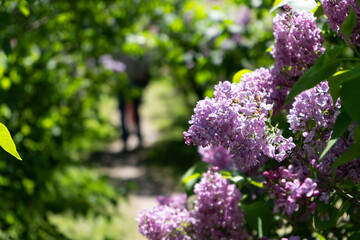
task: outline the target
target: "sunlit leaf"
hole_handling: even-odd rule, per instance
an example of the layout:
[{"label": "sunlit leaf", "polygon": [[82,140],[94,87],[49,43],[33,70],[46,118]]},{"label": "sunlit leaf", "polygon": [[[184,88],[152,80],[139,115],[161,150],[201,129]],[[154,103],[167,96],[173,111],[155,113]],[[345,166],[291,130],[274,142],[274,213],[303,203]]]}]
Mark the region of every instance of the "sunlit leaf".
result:
[{"label": "sunlit leaf", "polygon": [[18,7],[20,11],[24,16],[28,16],[30,13],[30,11],[28,7],[27,1],[23,0],[22,0],[18,3]]},{"label": "sunlit leaf", "polygon": [[319,158],[319,160],[323,160],[322,159],[326,154],[338,140],[338,138],[334,139],[331,139],[327,144],[327,145],[324,150],[321,154]]},{"label": "sunlit leaf", "polygon": [[251,180],[250,182],[251,184],[260,188],[263,188],[263,183],[254,181],[255,180]]},{"label": "sunlit leaf", "polygon": [[233,83],[237,83],[241,82],[241,79],[244,74],[250,73],[253,71],[246,69],[244,69],[239,71],[234,75],[233,79]]},{"label": "sunlit leaf", "polygon": [[0,146],[7,152],[16,158],[20,160],[22,160],[16,149],[15,143],[13,141],[9,131],[8,130],[4,124],[0,123]]},{"label": "sunlit leaf", "polygon": [[315,233],[318,239],[321,240],[326,240],[326,238],[322,235],[321,234],[316,232],[317,233]]},{"label": "sunlit leaf", "polygon": [[270,13],[271,13],[277,9],[289,3],[291,0],[275,0],[274,5],[273,3],[273,7],[270,11]]},{"label": "sunlit leaf", "polygon": [[310,12],[312,11],[318,6],[315,0],[292,0],[287,4],[294,10],[300,10],[308,12]]},{"label": "sunlit leaf", "polygon": [[315,9],[316,10],[312,12],[314,12],[314,16],[318,18],[322,15],[324,14],[324,10],[322,6],[321,5],[319,6]]},{"label": "sunlit leaf", "polygon": [[281,1],[277,0],[274,4],[272,9],[269,11],[272,12],[278,8],[284,6],[284,5],[288,5],[294,10],[300,10],[310,12],[314,10],[318,6],[315,0],[285,0]]}]

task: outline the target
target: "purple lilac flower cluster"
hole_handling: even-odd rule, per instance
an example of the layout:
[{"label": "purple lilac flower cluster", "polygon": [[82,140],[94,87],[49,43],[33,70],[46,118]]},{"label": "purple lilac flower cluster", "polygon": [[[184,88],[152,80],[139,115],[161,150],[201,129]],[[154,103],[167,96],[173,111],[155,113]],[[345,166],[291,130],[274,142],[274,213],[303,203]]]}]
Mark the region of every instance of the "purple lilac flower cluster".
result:
[{"label": "purple lilac flower cluster", "polygon": [[330,139],[333,127],[341,105],[339,100],[333,107],[333,101],[329,91],[329,87],[327,81],[325,81],[312,88],[303,92],[296,97],[294,101],[287,117],[290,127],[293,133],[300,132],[305,138],[304,143],[308,143],[313,140],[321,140],[322,142],[326,142]]},{"label": "purple lilac flower cluster", "polygon": [[[330,139],[335,121],[341,107],[340,100],[338,100],[334,107],[332,98],[329,91],[328,83],[325,80],[313,88],[303,92],[296,97],[294,101],[287,117],[291,130],[295,133],[300,132],[304,138],[304,144],[297,152],[298,154],[292,156],[293,160],[297,161],[299,156],[308,161],[319,170],[321,174],[330,178],[331,174],[331,170],[330,165],[353,144],[352,135],[353,127],[349,129],[350,133],[349,137],[341,137],[338,141],[319,163],[318,159],[321,153],[325,148],[327,143]],[[358,173],[360,172],[359,158],[338,168],[336,174],[343,179],[348,179],[354,182],[359,182],[360,178]]]},{"label": "purple lilac flower cluster", "polygon": [[195,113],[189,123],[193,125],[183,134],[188,145],[193,144],[205,147],[209,145],[217,146],[221,144],[224,148],[229,149],[236,167],[240,169],[248,169],[259,164],[265,155],[280,161],[286,158],[291,150],[295,146],[292,141],[292,138],[286,139],[280,133],[280,131],[274,128],[270,128],[267,124],[272,105],[267,103],[264,99],[264,93],[260,92],[255,93],[251,91],[243,90],[240,85],[225,81],[215,86],[214,98],[209,98],[199,101],[194,111]]},{"label": "purple lilac flower cluster", "polygon": [[156,207],[149,211],[145,210],[140,213],[138,218],[139,226],[139,232],[146,237],[151,240],[191,240],[190,236],[188,236],[186,232],[186,228],[192,224],[193,219],[190,214],[186,209],[177,208],[165,205],[161,205]]},{"label": "purple lilac flower cluster", "polygon": [[188,211],[185,207],[186,195],[181,195],[170,197],[162,197],[158,198],[160,205],[149,211],[145,210],[141,212],[138,218],[140,233],[149,239],[154,240],[173,240],[208,239],[219,240],[223,239],[236,240],[246,239],[247,234],[243,226],[244,216],[242,209],[239,204],[241,199],[241,194],[234,184],[230,184],[221,174],[215,171],[219,168],[214,167],[205,172],[199,184],[195,185],[194,191],[197,196],[197,199],[194,204],[194,208]]},{"label": "purple lilac flower cluster", "polygon": [[[322,0],[322,6],[324,10],[325,15],[327,16],[327,20],[330,28],[337,32],[347,43],[351,43],[356,46],[360,46],[360,8],[357,0]],[[341,27],[345,20],[348,16],[351,8],[355,11],[356,15],[356,23],[355,27],[350,35],[350,39],[344,35],[341,31]]]},{"label": "purple lilac flower cluster", "polygon": [[259,68],[252,72],[247,74],[244,74],[240,83],[239,83],[242,89],[251,91],[255,93],[262,92],[267,103],[273,104],[273,112],[278,113],[283,106],[283,105],[292,85],[296,82],[291,79],[288,79],[285,75],[274,69]]},{"label": "purple lilac flower cluster", "polygon": [[184,208],[186,207],[187,195],[184,193],[180,194],[178,194],[170,196],[159,196],[157,199],[159,205],[164,205],[176,208],[186,209]]},{"label": "purple lilac flower cluster", "polygon": [[294,77],[297,78],[301,76],[308,68],[314,64],[317,59],[325,50],[322,45],[324,40],[320,29],[316,25],[314,14],[301,11],[286,11],[286,14],[277,15],[274,19],[274,32],[275,44],[274,48],[271,52],[275,60],[275,68],[287,74],[290,78]]},{"label": "purple lilac flower cluster", "polygon": [[202,161],[206,162],[221,169],[226,170],[230,169],[233,167],[233,163],[229,151],[220,145],[218,146],[211,146],[203,147],[199,146],[198,149],[199,154],[201,155]]},{"label": "purple lilac flower cluster", "polygon": [[269,193],[270,197],[275,198],[275,212],[280,212],[281,208],[283,210],[282,214],[292,215],[293,213],[298,211],[300,207],[306,204],[310,208],[311,212],[315,210],[316,204],[313,200],[313,197],[317,197],[321,193],[317,189],[317,183],[312,179],[307,176],[304,180],[302,171],[296,172],[291,164],[288,169],[280,167],[276,170],[264,171],[264,175],[268,180],[264,182],[264,187]]},{"label": "purple lilac flower cluster", "polygon": [[220,173],[215,172],[216,168],[210,168],[203,176],[200,183],[196,184],[194,190],[197,196],[197,199],[195,203],[194,214],[196,229],[195,228],[197,239],[221,239],[238,240],[245,239],[247,235],[243,227],[244,215],[239,203],[241,199],[241,194],[234,184],[230,184],[226,179],[224,179]]},{"label": "purple lilac flower cluster", "polygon": [[291,88],[299,77],[310,67],[314,64],[317,59],[325,50],[322,45],[324,40],[320,30],[316,25],[316,19],[312,13],[297,11],[293,12],[288,9],[285,14],[277,15],[274,19],[274,30],[275,44],[274,48],[271,52],[275,60],[275,65],[273,69],[269,69],[261,68],[243,76],[240,83],[243,89],[253,91],[254,93],[263,92],[268,103],[273,104],[273,109],[276,114],[280,111]]}]

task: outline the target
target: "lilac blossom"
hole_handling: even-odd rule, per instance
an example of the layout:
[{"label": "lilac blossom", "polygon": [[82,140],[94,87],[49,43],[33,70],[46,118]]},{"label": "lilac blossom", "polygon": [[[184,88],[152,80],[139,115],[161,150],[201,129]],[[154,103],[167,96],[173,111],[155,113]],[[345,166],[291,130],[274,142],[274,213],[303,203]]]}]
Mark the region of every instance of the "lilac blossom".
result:
[{"label": "lilac blossom", "polygon": [[[329,178],[331,175],[331,164],[353,144],[352,136],[353,128],[350,128],[350,133],[349,137],[341,137],[337,142],[324,157],[321,161],[318,161],[320,155],[325,148],[327,143],[330,139],[336,118],[340,112],[339,110],[341,106],[339,99],[334,106],[332,98],[329,91],[328,83],[325,80],[313,88],[303,92],[296,97],[294,101],[287,117],[291,130],[295,133],[301,133],[304,138],[304,145],[297,150],[297,155],[293,154],[292,157],[294,161],[298,161],[300,157],[307,161],[319,170],[321,174]],[[354,182],[360,182],[360,167],[359,163],[360,157],[348,163],[340,166],[337,170],[336,175],[344,179],[348,179]]]},{"label": "lilac blossom", "polygon": [[283,167],[280,167],[276,170],[264,171],[264,175],[268,180],[264,182],[264,187],[271,197],[275,199],[275,206],[274,211],[279,213],[282,209],[283,214],[291,215],[295,212],[299,211],[300,207],[306,204],[309,205],[310,210],[313,212],[315,211],[316,205],[313,198],[318,196],[320,192],[317,187],[318,185],[316,181],[308,177],[304,178],[303,172],[301,168],[294,168],[291,164],[287,169]]},{"label": "lilac blossom", "polygon": [[245,239],[247,235],[243,225],[244,219],[244,214],[239,204],[242,195],[241,194],[234,184],[230,184],[226,179],[222,178],[221,174],[216,172],[216,168],[210,168],[203,176],[200,182],[194,186],[194,191],[197,196],[193,213],[193,217],[195,218],[196,230],[195,228],[196,235],[196,239],[210,239],[217,240],[224,239],[235,240]]},{"label": "lilac blossom", "polygon": [[[322,6],[324,10],[324,14],[327,16],[327,20],[330,28],[336,32],[349,44],[351,41],[355,46],[360,46],[360,8],[357,0],[322,0]],[[351,8],[355,11],[356,15],[356,23],[355,27],[350,35],[350,39],[341,32],[341,27],[345,20],[348,16]]]},{"label": "lilac blossom", "polygon": [[273,109],[275,113],[278,113],[281,109],[290,90],[295,81],[289,79],[283,74],[275,69],[260,68],[250,73],[244,74],[240,83],[239,84],[244,90],[248,90],[255,93],[262,92],[267,103],[273,104]]},{"label": "lilac blossom", "polygon": [[224,148],[229,149],[236,167],[240,169],[248,169],[258,165],[264,156],[275,158],[278,162],[286,158],[295,146],[292,141],[292,138],[285,139],[276,128],[269,127],[268,120],[272,106],[265,101],[264,93],[260,92],[255,93],[251,91],[244,90],[241,85],[233,84],[226,81],[215,86],[214,98],[206,98],[198,102],[191,120],[189,123],[192,124],[187,132],[183,132],[187,145],[192,144],[204,147],[211,145],[215,146],[222,145]]},{"label": "lilac blossom", "polygon": [[176,194],[171,196],[161,196],[157,197],[157,200],[159,204],[160,205],[172,206],[170,207],[185,209],[187,199],[187,195],[184,193],[180,194]]},{"label": "lilac blossom", "polygon": [[313,140],[319,140],[326,142],[331,138],[331,131],[334,125],[336,118],[339,113],[340,101],[337,101],[334,108],[332,98],[329,92],[329,88],[328,84],[325,80],[313,88],[303,92],[296,97],[294,101],[287,117],[290,127],[293,133],[300,132],[305,139],[303,143],[308,143]]},{"label": "lilac blossom", "polygon": [[126,66],[123,62],[113,59],[113,58],[110,54],[106,54],[101,56],[100,56],[99,60],[101,64],[103,64],[105,67],[106,68],[115,72],[123,72],[126,70]]},{"label": "lilac blossom", "polygon": [[163,206],[158,206],[149,211],[145,210],[141,212],[138,218],[139,226],[139,232],[146,237],[151,240],[191,240],[190,236],[187,235],[186,231],[186,227],[190,226],[193,221],[190,214],[187,210],[178,208],[174,208],[170,206],[162,205]]},{"label": "lilac blossom", "polygon": [[317,59],[325,50],[322,45],[324,40],[320,29],[316,25],[314,14],[301,11],[287,11],[283,14],[278,14],[274,19],[274,31],[275,45],[271,53],[275,60],[275,68],[287,74],[290,78],[294,77],[297,78],[301,76],[308,68],[314,64]]},{"label": "lilac blossom", "polygon": [[220,145],[215,147],[214,146],[210,146],[204,147],[199,146],[198,151],[202,158],[202,161],[206,162],[221,169],[228,170],[226,169],[231,169],[233,164],[229,150],[226,149]]}]

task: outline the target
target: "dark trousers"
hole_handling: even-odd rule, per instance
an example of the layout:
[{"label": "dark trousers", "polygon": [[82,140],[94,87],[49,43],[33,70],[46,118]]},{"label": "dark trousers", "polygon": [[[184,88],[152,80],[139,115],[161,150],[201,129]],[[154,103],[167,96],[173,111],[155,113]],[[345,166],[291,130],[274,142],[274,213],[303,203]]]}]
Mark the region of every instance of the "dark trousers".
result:
[{"label": "dark trousers", "polygon": [[[122,136],[125,145],[130,134],[126,121],[126,116],[127,114],[131,114],[126,111],[126,104],[125,97],[123,94],[119,94],[119,109],[121,113]],[[132,100],[132,101],[134,108],[134,114],[136,129],[136,133],[138,137],[140,142],[142,141],[142,137],[141,133],[140,122],[139,107],[141,102],[141,98],[137,98]]]}]

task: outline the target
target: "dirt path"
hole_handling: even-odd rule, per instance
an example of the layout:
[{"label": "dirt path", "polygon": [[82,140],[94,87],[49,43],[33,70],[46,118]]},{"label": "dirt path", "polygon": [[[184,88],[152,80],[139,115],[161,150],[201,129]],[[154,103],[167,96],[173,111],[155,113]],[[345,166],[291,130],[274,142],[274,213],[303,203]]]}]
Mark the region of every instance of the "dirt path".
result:
[{"label": "dirt path", "polygon": [[167,195],[171,194],[177,183],[173,180],[171,175],[164,169],[156,169],[147,167],[143,164],[146,158],[146,149],[142,148],[131,152],[115,153],[104,153],[98,156],[99,162],[101,163],[98,167],[101,172],[109,177],[111,182],[115,187],[128,189],[127,199],[119,204],[119,210],[124,219],[124,225],[119,227],[125,232],[126,236],[125,240],[135,240],[146,239],[138,233],[137,223],[135,220],[138,215],[142,210],[151,208],[157,205],[156,197],[160,195]]},{"label": "dirt path", "polygon": [[[138,140],[135,134],[130,135],[127,146],[128,151],[123,151],[124,147],[123,142],[119,139],[112,143],[109,147],[106,152],[96,154],[93,158],[96,159],[96,164],[98,168],[103,174],[108,176],[112,184],[116,187],[122,189],[128,189],[127,199],[119,204],[119,211],[124,218],[124,222],[120,228],[126,235],[123,240],[140,240],[145,239],[138,231],[137,223],[135,219],[142,210],[151,208],[157,205],[156,197],[160,195],[167,195],[171,194],[177,184],[172,177],[171,172],[164,169],[146,167],[145,163],[147,155],[147,149],[151,147],[160,138],[159,134],[152,125],[149,119],[148,114],[149,108],[155,108],[146,103],[141,106],[140,113],[142,117],[141,124],[143,139],[143,143],[141,148],[138,147]],[[112,116],[114,124],[120,125],[118,111]]]}]

